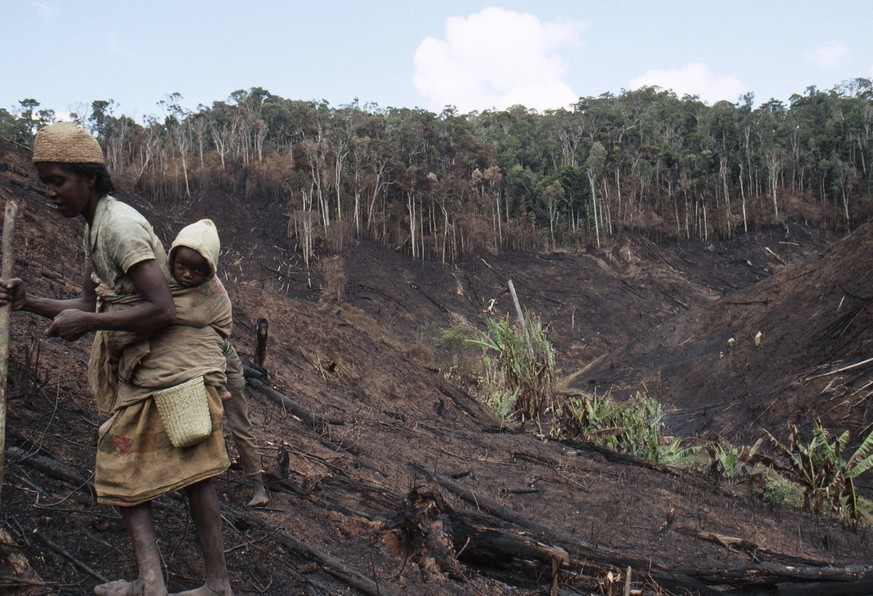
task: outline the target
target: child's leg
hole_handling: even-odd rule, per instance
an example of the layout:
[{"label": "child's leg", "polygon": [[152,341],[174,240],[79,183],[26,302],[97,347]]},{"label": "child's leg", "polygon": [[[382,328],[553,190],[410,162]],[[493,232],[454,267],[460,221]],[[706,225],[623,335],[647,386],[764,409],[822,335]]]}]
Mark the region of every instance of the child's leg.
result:
[{"label": "child's leg", "polygon": [[262,461],[253,432],[253,428],[248,414],[247,397],[241,363],[238,358],[234,359],[227,357],[227,388],[233,397],[224,403],[225,418],[238,448],[243,473],[253,481],[253,495],[248,506],[265,506],[271,501],[263,481]]},{"label": "child's leg", "polygon": [[263,480],[261,472],[251,476],[253,487],[253,496],[247,504],[252,507],[261,507],[270,503],[270,497]]}]

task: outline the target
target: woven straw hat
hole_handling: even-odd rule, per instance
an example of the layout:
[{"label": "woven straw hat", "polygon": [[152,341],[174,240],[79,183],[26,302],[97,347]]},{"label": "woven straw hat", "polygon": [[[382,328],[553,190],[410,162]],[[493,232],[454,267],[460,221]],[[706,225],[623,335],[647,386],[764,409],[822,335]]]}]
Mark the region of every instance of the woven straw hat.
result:
[{"label": "woven straw hat", "polygon": [[71,122],[58,122],[42,128],[36,135],[33,150],[33,163],[43,162],[86,164],[104,164],[103,152],[97,140],[81,127]]}]

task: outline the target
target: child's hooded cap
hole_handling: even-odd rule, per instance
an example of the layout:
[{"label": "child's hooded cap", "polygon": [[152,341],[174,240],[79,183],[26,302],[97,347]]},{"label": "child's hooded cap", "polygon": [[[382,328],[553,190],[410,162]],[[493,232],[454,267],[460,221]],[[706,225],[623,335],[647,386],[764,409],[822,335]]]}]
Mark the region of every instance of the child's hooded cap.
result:
[{"label": "child's hooded cap", "polygon": [[183,246],[197,251],[207,260],[210,270],[208,278],[215,276],[217,268],[220,249],[220,239],[214,222],[209,219],[202,219],[183,228],[178,234],[171,247],[169,254],[169,262],[172,266],[176,250]]}]

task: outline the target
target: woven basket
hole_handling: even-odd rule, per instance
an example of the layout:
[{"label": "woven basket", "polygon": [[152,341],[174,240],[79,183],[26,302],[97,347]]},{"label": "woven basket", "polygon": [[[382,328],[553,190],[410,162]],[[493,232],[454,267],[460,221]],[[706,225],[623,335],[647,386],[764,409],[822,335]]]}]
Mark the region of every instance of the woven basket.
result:
[{"label": "woven basket", "polygon": [[206,388],[202,377],[198,377],[187,382],[153,393],[153,397],[166,432],[173,446],[180,448],[196,445],[209,437],[212,431],[212,421],[209,409]]}]

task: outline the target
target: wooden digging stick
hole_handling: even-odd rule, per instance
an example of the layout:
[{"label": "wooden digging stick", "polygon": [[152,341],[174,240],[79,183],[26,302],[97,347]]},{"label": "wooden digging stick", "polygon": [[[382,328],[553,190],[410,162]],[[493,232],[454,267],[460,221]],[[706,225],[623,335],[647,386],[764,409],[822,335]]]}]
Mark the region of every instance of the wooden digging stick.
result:
[{"label": "wooden digging stick", "polygon": [[[2,494],[3,480],[5,473],[5,454],[7,398],[7,381],[10,335],[11,304],[7,304],[0,308],[0,494]],[[5,280],[12,277],[14,264],[14,229],[18,208],[16,201],[9,200],[6,204],[2,241],[2,263],[0,263],[0,277]]]}]

